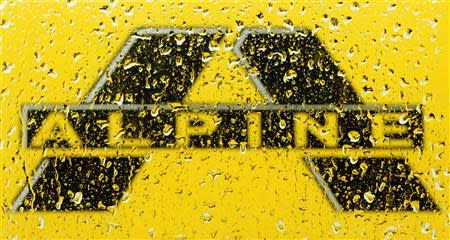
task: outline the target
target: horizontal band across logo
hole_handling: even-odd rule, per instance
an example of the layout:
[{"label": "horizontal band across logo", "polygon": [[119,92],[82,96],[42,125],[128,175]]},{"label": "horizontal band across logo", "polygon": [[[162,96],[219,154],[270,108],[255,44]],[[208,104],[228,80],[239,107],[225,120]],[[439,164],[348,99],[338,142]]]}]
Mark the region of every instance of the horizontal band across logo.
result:
[{"label": "horizontal band across logo", "polygon": [[90,148],[143,147],[152,148],[194,147],[203,148],[214,147],[233,148],[240,144],[253,148],[263,147],[274,148],[339,148],[346,145],[367,148],[423,148],[423,132],[420,108],[416,106],[388,105],[384,106],[368,105],[345,105],[338,107],[332,107],[328,105],[268,105],[257,106],[229,105],[196,106],[142,105],[97,105],[53,106],[27,106],[24,110],[24,119],[26,123],[24,143],[25,147],[46,147],[57,148],[86,147]]}]

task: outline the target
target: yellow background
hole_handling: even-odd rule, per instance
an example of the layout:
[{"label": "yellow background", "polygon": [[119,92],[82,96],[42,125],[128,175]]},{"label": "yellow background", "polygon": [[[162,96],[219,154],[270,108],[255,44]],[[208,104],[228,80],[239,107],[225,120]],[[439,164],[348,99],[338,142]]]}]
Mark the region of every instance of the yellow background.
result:
[{"label": "yellow background", "polygon": [[[106,1],[91,3],[76,2],[64,3],[42,2],[38,3],[2,1],[1,6],[1,62],[2,66],[1,107],[1,192],[2,238],[146,238],[150,237],[163,238],[263,238],[386,238],[449,238],[449,109],[449,2],[411,2],[392,5],[380,2],[360,3],[358,8],[352,2],[336,3],[325,3],[208,2],[164,3],[143,2],[127,3]],[[237,59],[230,50],[243,26],[289,27],[288,22],[297,27],[311,28],[330,52],[365,103],[423,104],[425,121],[425,146],[423,151],[396,151],[393,155],[408,156],[410,165],[441,209],[441,212],[337,212],[332,208],[323,192],[302,160],[305,153],[299,150],[248,150],[242,154],[238,149],[224,150],[190,150],[181,152],[170,150],[149,150],[132,153],[151,156],[151,161],[145,163],[134,180],[127,196],[114,210],[103,212],[35,212],[11,213],[9,209],[14,199],[43,156],[40,150],[24,149],[21,145],[21,129],[20,106],[27,103],[80,103],[91,87],[133,30],[139,27],[225,26],[230,30],[222,43],[221,50],[211,60],[186,99],[184,103],[242,102],[246,97],[255,102],[262,100],[245,71],[236,63]],[[336,18],[340,24],[334,28],[330,18]],[[363,86],[373,87],[373,92],[364,92]],[[105,151],[91,151],[92,154],[112,154]],[[383,153],[371,151],[368,157]],[[65,155],[80,155],[74,151]],[[223,77],[214,78],[219,71]],[[58,153],[46,152],[48,156]],[[256,17],[261,12],[264,18]]]}]

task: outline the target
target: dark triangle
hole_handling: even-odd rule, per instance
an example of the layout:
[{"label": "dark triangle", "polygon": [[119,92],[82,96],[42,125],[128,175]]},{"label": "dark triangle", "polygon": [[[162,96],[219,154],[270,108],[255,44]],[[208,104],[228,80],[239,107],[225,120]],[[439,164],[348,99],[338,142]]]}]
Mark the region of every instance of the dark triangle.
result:
[{"label": "dark triangle", "polygon": [[340,71],[320,41],[307,30],[301,29],[294,33],[250,33],[244,41],[240,49],[252,68],[256,68],[258,77],[272,97],[275,103],[282,104],[355,104],[360,102],[360,101],[355,91],[339,71]]},{"label": "dark triangle", "polygon": [[416,176],[415,177],[404,159],[390,158],[359,158],[356,163],[352,163],[349,158],[312,158],[311,162],[313,166],[313,170],[321,176],[324,182],[331,191],[344,210],[362,210],[385,211],[427,211],[438,210],[438,207]]},{"label": "dark triangle", "polygon": [[50,158],[42,161],[49,161],[47,166],[42,174],[32,188],[20,207],[26,210],[32,209],[40,211],[67,210],[104,210],[108,207],[116,205],[122,196],[123,192],[127,190],[132,179],[143,162],[142,158],[127,158],[123,157],[102,159],[98,158],[87,158]]},{"label": "dark triangle", "polygon": [[211,55],[210,42],[214,41],[218,42],[222,36],[221,34],[194,33],[184,34],[177,34],[172,33],[166,34],[131,36],[137,39],[124,58],[118,64],[107,82],[95,97],[94,103],[112,103],[123,98],[123,103],[128,104],[153,104],[173,102],[181,102],[184,97],[188,92],[192,84],[200,73],[204,64],[203,60]]}]

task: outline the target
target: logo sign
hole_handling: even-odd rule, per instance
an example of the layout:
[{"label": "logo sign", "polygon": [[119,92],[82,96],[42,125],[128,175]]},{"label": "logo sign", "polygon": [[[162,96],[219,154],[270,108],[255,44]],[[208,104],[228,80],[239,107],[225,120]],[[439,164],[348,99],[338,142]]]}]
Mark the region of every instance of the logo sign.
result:
[{"label": "logo sign", "polygon": [[[321,149],[372,148],[423,148],[423,119],[421,105],[364,104],[319,40],[309,30],[301,28],[292,30],[280,29],[245,28],[234,46],[234,51],[243,66],[251,72],[252,81],[268,102],[256,104],[181,105],[183,99],[202,70],[206,59],[211,57],[215,45],[219,44],[226,30],[218,28],[141,28],[132,35],[87,96],[83,103],[75,105],[32,104],[23,106],[24,132],[23,147],[40,148],[213,148],[258,149],[278,148],[289,149]],[[407,159],[390,157],[340,158],[331,154],[326,157],[310,156],[304,159],[336,210],[386,210],[401,211],[438,210],[437,206],[407,163]],[[73,158],[60,157],[44,158],[31,181],[18,196],[12,209],[61,210],[103,210],[115,205],[132,182],[134,176],[144,162],[143,156],[113,157],[94,156]]]},{"label": "logo sign", "polygon": [[2,45],[1,134],[2,168],[0,196],[2,204],[1,239],[117,238],[208,239],[214,238],[351,239],[373,238],[380,239],[448,239],[449,187],[448,174],[449,144],[449,2],[420,3],[348,2],[117,2],[87,2],[41,3],[4,1],[0,6],[2,13]]}]

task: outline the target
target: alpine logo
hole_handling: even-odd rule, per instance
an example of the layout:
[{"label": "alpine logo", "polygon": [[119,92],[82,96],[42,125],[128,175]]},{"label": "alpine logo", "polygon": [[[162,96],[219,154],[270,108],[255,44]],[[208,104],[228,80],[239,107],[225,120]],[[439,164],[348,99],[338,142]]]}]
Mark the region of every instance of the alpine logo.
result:
[{"label": "alpine logo", "polygon": [[[266,101],[258,104],[184,104],[183,100],[202,71],[220,49],[218,45],[227,33],[225,28],[142,28],[134,32],[80,104],[29,104],[22,107],[24,148],[41,148],[46,154],[41,163],[13,203],[12,211],[58,211],[105,210],[118,204],[124,193],[133,183],[133,178],[149,157],[136,154],[113,154],[120,149],[168,149],[172,150],[218,148],[234,151],[264,151],[268,149],[284,149],[288,151],[304,151],[306,156],[303,160],[336,210],[395,211],[433,211],[439,208],[408,164],[408,159],[390,155],[389,151],[395,149],[423,149],[424,124],[421,105],[365,104],[317,37],[309,29],[245,28],[232,48],[241,66],[247,70],[253,83]],[[64,153],[73,149],[98,149],[98,155],[68,156]],[[348,158],[347,151],[359,151],[360,156]],[[364,154],[369,150],[380,151],[380,154]],[[276,156],[268,161],[278,161]],[[343,154],[335,154],[337,149]]]}]

